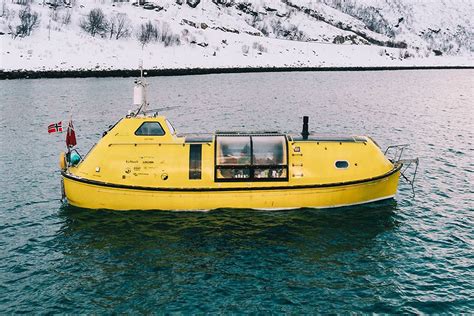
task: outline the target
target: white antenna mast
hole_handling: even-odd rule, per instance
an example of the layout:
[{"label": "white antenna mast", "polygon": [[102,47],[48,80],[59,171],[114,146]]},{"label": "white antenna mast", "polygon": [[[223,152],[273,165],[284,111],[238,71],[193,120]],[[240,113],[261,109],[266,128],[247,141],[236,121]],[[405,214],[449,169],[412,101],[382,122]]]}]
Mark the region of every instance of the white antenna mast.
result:
[{"label": "white antenna mast", "polygon": [[140,61],[139,67],[140,71],[140,78],[135,80],[134,93],[134,102],[133,104],[138,107],[138,109],[135,115],[139,115],[141,111],[144,114],[146,110],[148,105],[146,92],[146,88],[148,84],[143,76],[147,74],[143,70],[143,63],[141,59]]}]

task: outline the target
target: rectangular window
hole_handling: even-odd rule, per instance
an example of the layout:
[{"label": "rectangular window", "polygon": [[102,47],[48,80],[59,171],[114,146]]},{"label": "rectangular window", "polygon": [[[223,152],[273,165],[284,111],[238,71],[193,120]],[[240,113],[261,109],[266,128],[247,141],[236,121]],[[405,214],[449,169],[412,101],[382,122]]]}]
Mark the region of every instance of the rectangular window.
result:
[{"label": "rectangular window", "polygon": [[217,164],[220,165],[233,165],[231,166],[239,165],[243,166],[250,165],[251,159],[251,142],[249,136],[224,136],[222,137],[218,137],[217,148]]},{"label": "rectangular window", "polygon": [[253,159],[253,164],[260,166],[279,166],[287,164],[286,149],[286,139],[282,136],[252,136],[253,153],[252,151]]},{"label": "rectangular window", "polygon": [[287,144],[285,136],[281,135],[239,136],[216,136],[216,162],[215,177],[216,181],[275,181],[288,180]]},{"label": "rectangular window", "polygon": [[201,175],[202,155],[202,144],[190,144],[189,166],[189,179],[201,179]]}]

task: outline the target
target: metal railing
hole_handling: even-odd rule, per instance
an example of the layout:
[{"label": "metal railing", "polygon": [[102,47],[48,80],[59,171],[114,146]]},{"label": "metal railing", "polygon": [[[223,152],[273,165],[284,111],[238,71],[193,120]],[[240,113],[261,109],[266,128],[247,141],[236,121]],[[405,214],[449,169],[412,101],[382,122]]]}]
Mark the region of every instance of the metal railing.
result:
[{"label": "metal railing", "polygon": [[[397,164],[401,165],[400,173],[402,177],[407,183],[411,185],[413,196],[415,193],[414,188],[414,184],[419,164],[419,158],[402,159],[404,151],[409,147],[409,144],[401,144],[399,145],[394,145],[388,146],[384,153],[384,154],[393,164]],[[409,174],[409,170],[413,170],[411,175]]]}]

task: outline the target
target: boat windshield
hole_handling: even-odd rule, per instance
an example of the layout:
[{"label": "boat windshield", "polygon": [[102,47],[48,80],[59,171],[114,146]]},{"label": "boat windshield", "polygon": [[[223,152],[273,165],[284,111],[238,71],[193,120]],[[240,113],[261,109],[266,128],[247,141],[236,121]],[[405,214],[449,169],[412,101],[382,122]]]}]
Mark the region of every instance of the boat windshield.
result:
[{"label": "boat windshield", "polygon": [[145,122],[135,131],[135,135],[140,136],[161,136],[165,135],[165,133],[160,123],[156,122]]}]

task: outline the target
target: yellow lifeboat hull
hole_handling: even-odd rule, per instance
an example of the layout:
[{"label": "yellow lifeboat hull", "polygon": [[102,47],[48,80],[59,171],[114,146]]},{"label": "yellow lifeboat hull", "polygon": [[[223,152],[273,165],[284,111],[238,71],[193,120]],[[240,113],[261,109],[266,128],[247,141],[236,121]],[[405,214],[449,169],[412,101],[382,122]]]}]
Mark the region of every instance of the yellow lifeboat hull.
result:
[{"label": "yellow lifeboat hull", "polygon": [[312,208],[325,208],[349,206],[393,198],[397,190],[401,165],[397,165],[389,172],[378,177],[344,183],[339,183],[319,185],[248,188],[243,187],[239,188],[218,189],[214,188],[190,189],[139,187],[128,187],[85,180],[63,172],[64,189],[69,204],[79,207],[95,209],[130,210],[207,210],[219,208],[276,209],[291,209],[307,207]]},{"label": "yellow lifeboat hull", "polygon": [[400,172],[401,164],[387,158],[375,142],[368,137],[339,137],[335,138],[317,137],[300,138],[273,132],[239,133],[219,132],[208,139],[177,135],[164,117],[124,118],[108,131],[79,163],[69,162],[69,166],[61,171],[64,185],[64,195],[70,204],[81,208],[123,210],[207,210],[219,208],[269,209],[316,208],[338,207],[359,204],[391,198],[396,194]]}]

